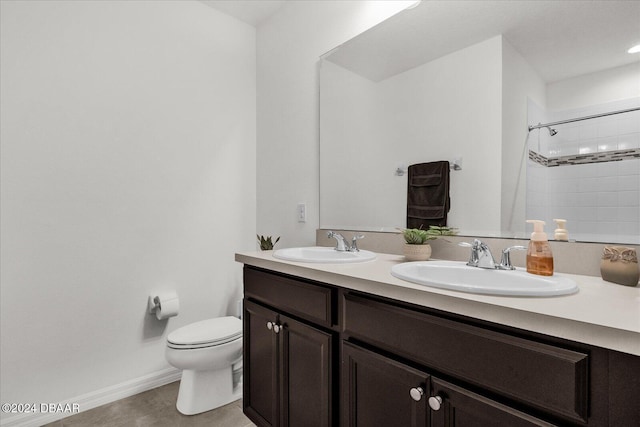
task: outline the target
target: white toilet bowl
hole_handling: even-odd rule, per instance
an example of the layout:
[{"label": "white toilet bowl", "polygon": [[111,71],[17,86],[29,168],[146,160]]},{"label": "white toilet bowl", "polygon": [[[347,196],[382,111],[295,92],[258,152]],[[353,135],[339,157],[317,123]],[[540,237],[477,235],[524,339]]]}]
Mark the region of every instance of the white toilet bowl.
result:
[{"label": "white toilet bowl", "polygon": [[[238,368],[234,374],[233,365],[241,366],[242,346],[242,322],[239,318],[229,316],[196,322],[173,331],[167,338],[166,359],[173,366],[183,370],[176,406],[179,412],[188,416],[211,410],[229,403],[242,397],[242,383],[237,381],[238,377]],[[237,382],[234,386],[234,376]]]}]

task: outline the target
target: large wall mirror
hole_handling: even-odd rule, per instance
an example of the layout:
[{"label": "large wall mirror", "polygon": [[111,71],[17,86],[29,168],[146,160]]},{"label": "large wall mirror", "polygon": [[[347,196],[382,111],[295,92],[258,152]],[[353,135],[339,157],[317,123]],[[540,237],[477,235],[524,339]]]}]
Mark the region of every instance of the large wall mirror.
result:
[{"label": "large wall mirror", "polygon": [[[329,228],[392,232],[406,226],[407,166],[418,163],[445,160],[458,166],[450,172],[451,207],[447,223],[466,235],[514,237],[527,237],[526,218],[547,220],[547,231],[553,233],[553,218],[567,219],[571,239],[640,244],[640,55],[626,52],[640,41],[640,1],[443,1],[429,0],[396,15],[322,56],[320,64],[320,227]],[[529,130],[530,125],[565,122]]]}]

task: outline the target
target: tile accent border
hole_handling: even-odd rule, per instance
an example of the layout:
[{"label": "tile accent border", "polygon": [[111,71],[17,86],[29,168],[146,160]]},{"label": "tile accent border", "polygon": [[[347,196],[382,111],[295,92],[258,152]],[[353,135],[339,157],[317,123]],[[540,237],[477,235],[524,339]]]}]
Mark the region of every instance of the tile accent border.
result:
[{"label": "tile accent border", "polygon": [[566,166],[582,164],[597,163],[635,159],[640,159],[640,149],[628,149],[624,150],[619,150],[602,152],[585,154],[581,154],[553,157],[546,157],[529,149],[529,159],[534,162],[546,167]]},{"label": "tile accent border", "polygon": [[548,167],[549,159],[546,157],[531,150],[529,150],[529,159],[536,163],[537,163],[543,166]]}]

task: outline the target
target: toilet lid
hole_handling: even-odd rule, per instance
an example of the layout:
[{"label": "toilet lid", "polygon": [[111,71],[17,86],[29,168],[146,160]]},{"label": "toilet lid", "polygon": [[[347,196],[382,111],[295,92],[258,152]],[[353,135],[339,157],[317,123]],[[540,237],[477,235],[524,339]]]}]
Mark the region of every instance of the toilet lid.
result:
[{"label": "toilet lid", "polygon": [[223,344],[242,337],[242,321],[236,317],[228,316],[224,317],[211,319],[196,322],[180,328],[169,334],[167,339],[168,343],[181,346],[195,346],[199,347]]}]

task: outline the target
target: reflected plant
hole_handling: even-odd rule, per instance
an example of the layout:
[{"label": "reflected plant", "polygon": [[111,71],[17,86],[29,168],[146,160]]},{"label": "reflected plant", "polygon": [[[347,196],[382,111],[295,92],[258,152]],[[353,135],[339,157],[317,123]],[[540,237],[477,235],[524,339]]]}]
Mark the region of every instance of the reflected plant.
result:
[{"label": "reflected plant", "polygon": [[458,229],[454,227],[442,226],[431,226],[430,225],[429,230],[426,231],[428,235],[432,236],[436,236],[433,238],[436,238],[440,236],[450,236],[457,235],[458,233]]},{"label": "reflected plant", "polygon": [[428,230],[418,229],[414,228],[412,229],[401,229],[406,243],[412,245],[421,245],[428,244],[429,240],[437,239],[438,237],[456,235],[458,232],[457,228],[442,226],[430,226]]},{"label": "reflected plant", "polygon": [[428,240],[436,239],[436,237],[428,234],[426,230],[413,228],[414,229],[404,229],[402,230],[404,238],[406,243],[412,245],[422,245],[427,244]]}]

